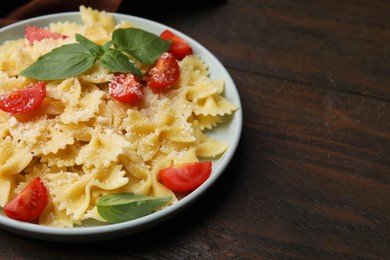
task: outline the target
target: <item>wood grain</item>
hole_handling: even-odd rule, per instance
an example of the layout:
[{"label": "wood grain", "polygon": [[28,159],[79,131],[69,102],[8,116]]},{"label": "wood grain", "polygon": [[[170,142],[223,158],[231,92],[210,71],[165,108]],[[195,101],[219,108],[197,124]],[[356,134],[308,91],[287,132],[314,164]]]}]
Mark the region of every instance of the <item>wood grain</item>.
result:
[{"label": "wood grain", "polygon": [[178,1],[158,5],[158,11],[151,11],[145,3],[123,3],[119,11],[155,20],[173,27],[187,34],[208,48],[226,67],[234,79],[241,97],[244,123],[240,145],[231,163],[213,188],[192,206],[172,219],[154,228],[138,234],[105,242],[74,244],[49,243],[18,236],[5,231],[0,231],[0,258],[25,259],[67,258],[82,259],[206,259],[388,259],[390,255],[390,21],[390,2],[382,0],[367,1],[357,0],[336,1],[320,0],[315,1],[301,0],[230,0],[223,3],[196,2],[191,8],[185,7]]}]

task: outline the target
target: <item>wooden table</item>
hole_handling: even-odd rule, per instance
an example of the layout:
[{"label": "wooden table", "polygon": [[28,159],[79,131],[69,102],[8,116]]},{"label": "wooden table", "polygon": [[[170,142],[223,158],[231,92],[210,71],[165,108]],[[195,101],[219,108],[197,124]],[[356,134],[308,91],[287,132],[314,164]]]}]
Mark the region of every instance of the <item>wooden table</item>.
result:
[{"label": "wooden table", "polygon": [[171,26],[187,34],[205,46],[224,64],[236,83],[241,98],[244,122],[240,144],[232,161],[216,184],[199,200],[183,212],[159,226],[137,234],[114,240],[90,243],[66,243],[46,242],[23,237],[0,230],[0,259],[52,259],[56,258],[85,259],[131,258],[138,259],[283,259],[287,258],[310,259],[388,259],[390,255],[390,3],[386,1],[280,0],[229,0],[224,2],[193,1],[191,7],[177,1],[168,1],[164,4],[155,3],[157,11],[150,11],[150,3],[123,3],[119,12],[145,17]]}]

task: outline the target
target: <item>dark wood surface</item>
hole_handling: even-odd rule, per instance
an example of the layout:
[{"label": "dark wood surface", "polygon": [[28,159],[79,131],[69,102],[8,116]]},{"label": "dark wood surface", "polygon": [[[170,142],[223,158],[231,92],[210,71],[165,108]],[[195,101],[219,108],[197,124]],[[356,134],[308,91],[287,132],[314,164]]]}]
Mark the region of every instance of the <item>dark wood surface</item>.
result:
[{"label": "dark wood surface", "polygon": [[226,67],[236,84],[241,98],[244,122],[240,144],[232,161],[216,184],[198,201],[180,214],[158,226],[137,234],[107,241],[90,243],[68,243],[46,242],[23,237],[0,230],[0,259],[51,259],[58,258],[81,259],[280,259],[390,259],[390,5],[390,1],[336,0],[278,0],[231,0],[219,2],[195,1],[191,7],[185,2],[167,0],[162,4],[156,4],[158,12],[150,10],[150,4],[124,1],[118,12],[140,16],[169,25],[187,34],[208,48]]}]

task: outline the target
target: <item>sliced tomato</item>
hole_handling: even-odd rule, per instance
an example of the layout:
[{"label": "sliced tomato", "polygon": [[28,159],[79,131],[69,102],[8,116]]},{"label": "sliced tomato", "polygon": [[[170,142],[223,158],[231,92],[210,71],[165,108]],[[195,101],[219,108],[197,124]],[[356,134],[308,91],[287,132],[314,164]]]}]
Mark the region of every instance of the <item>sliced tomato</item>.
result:
[{"label": "sliced tomato", "polygon": [[20,114],[32,111],[38,108],[43,101],[46,96],[46,87],[44,82],[39,82],[35,84],[23,89],[0,95],[0,109],[8,113],[15,114]]},{"label": "sliced tomato", "polygon": [[47,203],[48,199],[47,189],[46,188],[40,177],[36,177],[33,181],[28,184],[16,197],[7,204],[4,210],[5,215],[13,219],[24,221],[30,221],[38,218],[44,209]]},{"label": "sliced tomato", "polygon": [[171,86],[172,84],[176,82],[180,75],[180,70],[179,65],[175,57],[171,53],[165,52],[159,58],[154,66],[149,72],[149,77],[147,80],[147,85],[154,89],[158,89],[167,88]]},{"label": "sliced tomato", "polygon": [[25,36],[31,45],[35,42],[33,41],[40,41],[44,39],[50,39],[48,38],[54,39],[56,40],[61,38],[64,39],[68,37],[68,36],[55,32],[53,32],[47,29],[33,26],[27,25],[25,28]]},{"label": "sliced tomato", "polygon": [[173,191],[180,192],[189,192],[194,190],[206,181],[209,177],[211,173],[212,169],[212,161],[204,161],[202,162],[195,162],[187,163],[176,165],[160,170],[159,174],[159,178],[162,183],[167,187]]},{"label": "sliced tomato", "polygon": [[173,41],[168,52],[172,53],[175,57],[176,59],[181,60],[186,56],[192,54],[193,52],[192,48],[191,47],[186,41],[169,30],[165,30],[160,34],[160,38],[164,39],[165,40],[171,40]]},{"label": "sliced tomato", "polygon": [[143,87],[141,82],[139,78],[131,73],[117,73],[114,77],[109,84],[109,92],[112,97],[117,100],[121,102],[131,103],[136,102],[142,100],[144,96]]}]

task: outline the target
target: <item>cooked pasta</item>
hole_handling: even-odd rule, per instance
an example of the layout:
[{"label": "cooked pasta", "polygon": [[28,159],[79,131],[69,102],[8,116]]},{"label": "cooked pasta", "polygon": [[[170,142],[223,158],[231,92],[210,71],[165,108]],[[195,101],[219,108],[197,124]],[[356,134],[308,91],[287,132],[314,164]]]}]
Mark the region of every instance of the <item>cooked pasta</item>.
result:
[{"label": "cooked pasta", "polygon": [[[160,169],[179,163],[198,161],[202,158],[219,156],[227,150],[227,144],[209,137],[204,130],[214,128],[224,121],[224,115],[229,115],[238,108],[222,96],[224,85],[223,80],[212,80],[206,65],[197,54],[192,54],[180,61],[180,78],[169,91],[157,93],[146,87],[144,100],[136,104],[129,104],[118,102],[110,97],[107,90],[108,84],[114,75],[97,63],[89,70],[78,76],[61,80],[47,81],[47,95],[41,107],[28,115],[10,115],[0,110],[0,207],[4,207],[14,197],[36,176],[40,176],[48,190],[49,202],[39,220],[39,224],[60,227],[73,227],[80,224],[87,219],[94,219],[104,222],[96,210],[96,202],[102,195],[125,192],[151,196],[172,195],[171,205],[177,201],[175,193],[160,183],[157,176]],[[133,26],[123,21],[117,24],[111,14],[81,6],[80,11],[82,24],[59,22],[50,24],[50,30],[67,35],[66,39],[45,39],[31,46],[26,39],[11,40],[0,46],[0,94],[26,87],[35,81],[17,74],[42,55],[59,46],[75,42],[75,33],[79,33],[96,43],[101,45],[110,40],[114,29]]]}]

